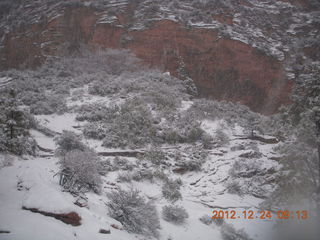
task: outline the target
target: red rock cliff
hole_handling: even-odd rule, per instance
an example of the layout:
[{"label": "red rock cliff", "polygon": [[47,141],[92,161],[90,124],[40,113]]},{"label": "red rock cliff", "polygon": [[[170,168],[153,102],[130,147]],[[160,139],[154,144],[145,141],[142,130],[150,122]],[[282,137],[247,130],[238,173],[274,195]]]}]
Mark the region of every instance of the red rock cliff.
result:
[{"label": "red rock cliff", "polygon": [[[290,92],[290,86],[285,80],[283,67],[281,62],[274,58],[270,57],[242,42],[225,38],[218,37],[216,30],[200,28],[187,28],[176,22],[168,20],[157,21],[147,28],[142,30],[128,31],[124,27],[120,27],[115,24],[97,24],[98,15],[90,8],[80,7],[65,10],[65,14],[50,22],[44,22],[40,24],[34,24],[6,35],[2,55],[2,68],[17,67],[23,64],[34,67],[40,64],[48,54],[56,54],[57,46],[64,43],[69,43],[70,47],[80,42],[93,46],[98,45],[107,48],[128,48],[147,64],[157,67],[176,75],[179,59],[183,60],[189,75],[195,82],[201,97],[238,102],[248,105],[253,110],[264,113],[273,113],[282,103],[287,103]],[[118,21],[125,21],[125,17],[119,16]]]}]

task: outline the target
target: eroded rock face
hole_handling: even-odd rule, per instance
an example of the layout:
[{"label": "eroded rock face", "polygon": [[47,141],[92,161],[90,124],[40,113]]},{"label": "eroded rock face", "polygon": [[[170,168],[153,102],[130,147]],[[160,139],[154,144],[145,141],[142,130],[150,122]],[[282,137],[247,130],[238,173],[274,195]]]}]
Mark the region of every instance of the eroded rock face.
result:
[{"label": "eroded rock face", "polygon": [[[271,54],[273,50],[268,52],[252,46],[256,44],[270,44],[272,33],[267,29],[261,42],[249,43],[244,40],[237,40],[236,35],[231,36],[223,35],[218,28],[206,28],[193,25],[186,25],[173,19],[163,18],[148,22],[141,28],[135,26],[143,23],[136,19],[141,16],[136,12],[143,11],[138,3],[119,5],[120,10],[111,16],[91,6],[73,5],[56,8],[57,16],[51,19],[47,19],[9,31],[4,37],[2,43],[3,47],[0,51],[1,61],[1,69],[24,66],[29,67],[35,67],[42,63],[47,56],[62,54],[57,50],[62,46],[68,46],[63,51],[76,51],[82,43],[92,47],[117,48],[126,48],[131,50],[148,65],[160,68],[176,76],[179,63],[183,61],[188,74],[195,82],[201,97],[238,102],[248,105],[251,109],[266,114],[275,112],[281,104],[288,104],[292,83],[287,80],[285,64],[278,50],[274,50],[275,56]],[[226,26],[233,27],[233,31],[243,26],[243,20],[230,8],[227,15],[221,14],[212,14],[212,18],[222,29]],[[244,12],[251,8],[250,13],[254,8],[262,9],[258,2],[251,0],[241,2]],[[247,35],[256,34],[250,30]],[[269,14],[278,14],[271,12],[276,10],[271,9]],[[284,11],[289,9],[283,7]]]}]

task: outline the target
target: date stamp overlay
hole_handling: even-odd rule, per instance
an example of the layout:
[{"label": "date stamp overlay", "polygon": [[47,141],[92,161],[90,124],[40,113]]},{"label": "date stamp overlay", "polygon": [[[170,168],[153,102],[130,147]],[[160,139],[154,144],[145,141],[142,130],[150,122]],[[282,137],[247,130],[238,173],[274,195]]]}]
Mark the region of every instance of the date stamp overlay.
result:
[{"label": "date stamp overlay", "polygon": [[235,210],[231,210],[213,209],[211,218],[214,219],[232,219],[251,220],[255,219],[268,220],[290,220],[288,219],[297,220],[306,220],[309,218],[309,214],[308,210],[280,210],[276,211],[260,210],[247,210],[241,211]]}]

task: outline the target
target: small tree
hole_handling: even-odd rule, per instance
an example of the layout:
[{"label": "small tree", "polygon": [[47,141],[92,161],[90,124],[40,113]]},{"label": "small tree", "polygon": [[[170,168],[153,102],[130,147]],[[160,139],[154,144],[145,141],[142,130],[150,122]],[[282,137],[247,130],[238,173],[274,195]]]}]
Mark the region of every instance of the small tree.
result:
[{"label": "small tree", "polygon": [[15,90],[11,89],[8,93],[5,93],[3,97],[0,98],[0,134],[3,139],[4,144],[1,148],[5,151],[9,151],[14,153],[20,155],[24,153],[34,154],[36,146],[34,140],[31,140],[28,129],[29,131],[31,124],[29,120],[30,119],[28,115],[20,106],[19,100],[17,99]]},{"label": "small tree", "polygon": [[19,102],[17,98],[16,99],[16,94],[14,89],[11,89],[9,93],[6,98],[2,98],[0,103],[2,115],[1,120],[1,124],[3,128],[6,135],[11,139],[16,138],[20,136],[24,136],[28,135],[28,129],[30,128],[30,124],[27,117],[25,112],[19,108]]},{"label": "small tree", "polygon": [[197,96],[198,94],[197,88],[195,84],[191,78],[189,77],[188,76],[188,72],[187,72],[185,64],[181,56],[180,55],[178,64],[179,64],[177,71],[178,75],[178,79],[179,78],[184,81],[185,87],[186,85],[187,93],[188,93],[193,96]]},{"label": "small tree", "polygon": [[[300,125],[304,124],[303,129],[311,129],[311,134],[315,138],[310,138],[306,143],[316,149],[317,153],[318,176],[315,182],[317,186],[317,192],[316,190],[317,197],[316,201],[318,210],[316,211],[320,212],[320,66],[317,64],[311,64],[305,69],[307,69],[305,73],[300,75],[296,83],[293,96],[294,104],[292,105],[291,112],[294,117],[294,124]],[[311,171],[313,172],[313,168]]]}]

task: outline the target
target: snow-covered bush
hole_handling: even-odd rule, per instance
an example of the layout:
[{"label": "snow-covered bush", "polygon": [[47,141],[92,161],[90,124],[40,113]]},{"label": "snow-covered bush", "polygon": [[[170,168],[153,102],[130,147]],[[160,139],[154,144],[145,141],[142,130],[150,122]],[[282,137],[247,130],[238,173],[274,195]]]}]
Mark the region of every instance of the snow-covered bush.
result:
[{"label": "snow-covered bush", "polygon": [[4,154],[0,154],[0,169],[8,166],[11,166],[14,160],[14,157],[12,155]]},{"label": "snow-covered bush", "polygon": [[105,129],[104,125],[98,122],[91,122],[93,123],[88,123],[84,126],[83,131],[84,136],[88,138],[96,139],[101,140],[105,138],[107,134]]},{"label": "snow-covered bush", "polygon": [[164,163],[165,163],[166,158],[166,154],[165,153],[161,148],[153,147],[151,148],[149,148],[142,157],[141,159],[144,160],[149,161],[154,164],[158,166]]},{"label": "snow-covered bush", "polygon": [[[6,151],[10,152],[14,154],[20,155],[27,154],[33,155],[36,153],[37,145],[36,141],[31,137],[25,136],[21,136],[11,139],[6,139],[4,147],[4,151]],[[2,147],[0,146],[0,152]],[[1,137],[1,132],[0,134],[0,139]]]},{"label": "snow-covered bush", "polygon": [[20,155],[25,154],[35,154],[36,148],[36,144],[35,140],[30,137],[29,130],[32,125],[32,117],[21,107],[21,103],[17,97],[15,89],[2,89],[0,92],[1,95],[0,100],[0,152],[9,152]]},{"label": "snow-covered bush", "polygon": [[221,129],[219,129],[215,132],[214,141],[217,142],[220,146],[224,146],[229,144],[230,140],[229,136]]},{"label": "snow-covered bush", "polygon": [[180,187],[181,185],[179,181],[168,179],[170,180],[165,181],[162,187],[162,194],[164,198],[172,202],[176,202],[178,200],[182,198],[182,196],[180,192]]},{"label": "snow-covered bush", "polygon": [[106,194],[109,198],[108,208],[110,216],[115,219],[122,223],[122,224],[127,231],[144,235],[157,237],[159,233],[158,232],[160,225],[158,214],[154,205],[150,202],[146,202],[144,198],[140,195],[138,190],[134,190],[132,189],[128,191],[123,190],[119,189],[121,190],[110,192],[112,193]]},{"label": "snow-covered bush", "polygon": [[180,206],[171,205],[167,205],[162,208],[162,216],[164,220],[177,224],[181,224],[185,222],[186,218],[190,217],[189,216],[185,208],[184,208]]},{"label": "snow-covered bush", "polygon": [[30,112],[37,115],[41,114],[45,114],[46,115],[56,113],[61,114],[67,111],[66,101],[64,96],[60,94],[52,94],[50,95],[45,96],[45,98],[39,101],[31,103],[30,106]]},{"label": "snow-covered bush", "polygon": [[184,149],[183,155],[181,152],[175,152],[174,159],[176,162],[176,166],[180,167],[186,170],[187,171],[200,171],[203,164],[206,160],[208,156],[208,153],[200,147],[191,147],[193,148]]},{"label": "snow-covered bush", "polygon": [[106,131],[106,136],[103,141],[103,146],[108,147],[115,147],[113,148],[122,147],[120,148],[129,147],[140,147],[145,145],[148,143],[156,141],[156,130],[153,124],[153,117],[151,111],[146,107],[141,104],[137,104],[134,100],[130,102],[126,102],[120,106],[110,121],[105,123]]},{"label": "snow-covered bush", "polygon": [[206,225],[209,225],[213,223],[213,220],[211,216],[207,215],[203,215],[203,216],[199,218],[200,221]]},{"label": "snow-covered bush", "polygon": [[136,181],[138,181],[147,180],[152,182],[153,181],[154,175],[153,171],[148,169],[140,169],[142,170],[137,170],[132,173],[132,179]]},{"label": "snow-covered bush", "polygon": [[212,149],[213,147],[213,137],[210,135],[206,133],[203,133],[202,137],[201,138],[201,142],[204,149]]},{"label": "snow-covered bush", "polygon": [[236,103],[229,102],[223,101],[215,101],[203,99],[195,99],[193,105],[187,111],[194,114],[200,119],[204,119],[217,120],[224,119],[228,125],[232,125],[237,124],[247,129],[251,129],[251,121],[254,117],[259,123],[257,127],[260,127],[260,123],[264,117],[257,113],[252,112],[247,106]]},{"label": "snow-covered bush", "polygon": [[98,170],[100,175],[104,175],[103,176],[107,174],[108,172],[113,171],[114,171],[114,169],[111,163],[110,159],[104,159],[106,160],[101,160],[99,163]]},{"label": "snow-covered bush", "polygon": [[134,164],[129,161],[127,161],[129,160],[123,157],[116,156],[113,160],[113,165],[114,169],[116,169],[127,170],[132,171],[135,166]]},{"label": "snow-covered bush", "polygon": [[251,159],[239,159],[234,162],[230,170],[229,171],[230,176],[234,177],[232,178],[243,177],[253,177],[253,176],[258,174],[261,173],[261,163],[259,163],[259,161]]},{"label": "snow-covered bush", "polygon": [[119,111],[118,107],[116,106],[109,107],[103,104],[93,103],[95,104],[86,104],[82,105],[77,109],[78,115],[76,116],[76,120],[81,121],[86,121],[95,123],[104,121],[109,120]]},{"label": "snow-covered bush", "polygon": [[121,86],[120,86],[119,82],[114,81],[112,78],[116,78],[116,76],[106,75],[104,76],[102,76],[91,83],[90,84],[88,90],[89,93],[93,95],[96,95],[105,96],[117,93],[121,90]]},{"label": "snow-covered bush", "polygon": [[76,149],[75,150],[67,151],[65,155],[60,158],[59,162],[61,173],[60,183],[66,191],[69,191],[75,193],[91,190],[96,192],[100,192],[101,178],[98,170],[99,166],[99,159],[97,155],[93,151],[87,150],[83,151]]},{"label": "snow-covered bush", "polygon": [[132,180],[132,174],[127,171],[123,172],[118,173],[117,181],[122,182],[131,182]]},{"label": "snow-covered bush", "polygon": [[240,196],[243,195],[243,192],[239,182],[237,181],[230,181],[229,183],[228,181],[227,187],[227,191],[232,194],[236,194]]},{"label": "snow-covered bush", "polygon": [[204,131],[201,127],[201,122],[197,120],[199,119],[193,114],[186,114],[184,113],[182,114],[172,118],[176,118],[170,121],[168,125],[169,126],[163,126],[163,130],[162,137],[164,141],[170,144],[183,143],[193,143],[201,140],[205,132]]},{"label": "snow-covered bush", "polygon": [[221,235],[223,240],[249,240],[251,239],[248,235],[243,229],[237,230],[230,224],[226,224],[226,223],[222,225],[221,230],[220,229]]},{"label": "snow-covered bush", "polygon": [[68,152],[74,150],[76,150],[85,151],[88,147],[81,142],[81,138],[78,136],[73,132],[64,130],[60,136],[56,138],[55,139],[56,144],[57,146],[56,153],[59,155],[64,155]]},{"label": "snow-covered bush", "polygon": [[169,179],[168,175],[162,170],[158,169],[157,168],[154,172],[154,177],[162,181],[167,182]]}]

